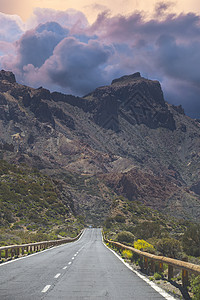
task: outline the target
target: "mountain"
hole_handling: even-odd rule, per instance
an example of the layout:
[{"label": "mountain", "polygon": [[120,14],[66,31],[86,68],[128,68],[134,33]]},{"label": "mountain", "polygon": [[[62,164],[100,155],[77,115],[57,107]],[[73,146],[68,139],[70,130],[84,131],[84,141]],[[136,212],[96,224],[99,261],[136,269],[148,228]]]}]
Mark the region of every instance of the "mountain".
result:
[{"label": "mountain", "polygon": [[132,201],[138,201],[154,209],[182,218],[198,221],[200,216],[200,125],[199,121],[186,116],[182,107],[168,104],[164,99],[163,93],[159,82],[143,78],[139,72],[113,80],[111,85],[100,87],[84,97],[77,97],[49,91],[41,87],[36,89],[18,84],[13,73],[1,70],[0,78],[0,158],[15,164],[23,164],[38,168],[42,173],[51,177],[56,183],[65,199],[72,199],[75,214],[83,214],[88,222],[99,224],[109,215],[110,208],[114,197],[122,195]]}]

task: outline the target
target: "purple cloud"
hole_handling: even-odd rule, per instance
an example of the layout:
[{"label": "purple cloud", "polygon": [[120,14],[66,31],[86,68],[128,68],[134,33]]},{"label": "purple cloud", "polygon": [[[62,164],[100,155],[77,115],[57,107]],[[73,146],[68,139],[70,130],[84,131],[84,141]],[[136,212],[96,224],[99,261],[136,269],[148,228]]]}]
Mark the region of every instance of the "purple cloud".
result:
[{"label": "purple cloud", "polygon": [[8,15],[1,13],[0,14],[0,41],[9,42],[13,42],[19,39],[20,37],[23,33],[23,28],[22,30],[23,24],[23,23],[20,17],[16,16]]},{"label": "purple cloud", "polygon": [[69,9],[65,11],[53,10],[54,9],[44,8],[36,8],[33,13],[33,15],[28,22],[29,29],[37,26],[42,23],[53,22],[59,23],[62,26],[69,28],[78,27],[76,28],[82,29],[88,26],[88,22],[87,19],[83,13],[79,11],[73,9]]},{"label": "purple cloud", "polygon": [[[15,52],[8,54],[1,56],[1,63],[4,68],[16,72],[17,80],[22,83],[31,85],[36,87],[42,85],[47,88],[54,89],[67,93],[82,95],[103,84],[109,84],[113,78],[126,74],[130,74],[136,71],[140,71],[144,77],[160,80],[165,93],[166,100],[172,103],[183,105],[188,113],[194,117],[200,117],[199,107],[200,77],[199,65],[200,59],[200,16],[191,13],[187,14],[173,15],[168,13],[170,4],[161,3],[155,10],[163,15],[161,19],[155,18],[147,21],[142,14],[138,12],[128,16],[118,16],[110,17],[108,12],[101,13],[91,27],[82,13],[74,11],[59,12],[47,9],[37,9],[31,24],[37,24],[36,28],[25,32],[13,45]],[[3,48],[7,46],[2,43]]]},{"label": "purple cloud", "polygon": [[91,40],[87,43],[80,42],[76,38],[70,37],[64,39],[55,49],[53,55],[47,60],[43,66],[43,70],[45,69],[47,75],[52,82],[69,89],[77,94],[83,94],[87,93],[97,85],[97,82],[101,84],[105,84],[106,82],[104,78],[104,68],[100,68],[109,61],[108,60],[112,53],[112,48],[108,47],[107,45],[103,45],[97,41]]}]

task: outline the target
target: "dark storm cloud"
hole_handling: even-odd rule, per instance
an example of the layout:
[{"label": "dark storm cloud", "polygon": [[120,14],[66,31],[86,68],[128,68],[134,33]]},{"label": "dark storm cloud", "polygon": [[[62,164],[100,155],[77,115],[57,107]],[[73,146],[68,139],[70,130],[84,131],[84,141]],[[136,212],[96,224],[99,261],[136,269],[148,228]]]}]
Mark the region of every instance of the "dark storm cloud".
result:
[{"label": "dark storm cloud", "polygon": [[87,43],[80,42],[75,38],[69,37],[71,38],[65,38],[56,48],[52,57],[48,60],[46,62],[43,67],[43,70],[45,70],[52,82],[57,84],[65,88],[69,88],[77,94],[84,94],[93,89],[97,84],[105,84],[104,71],[101,66],[106,63],[112,52],[111,48],[103,45],[97,41],[91,40]]},{"label": "dark storm cloud", "polygon": [[67,36],[68,30],[61,27],[58,23],[52,22],[48,22],[48,23],[40,25],[34,30],[27,31],[20,39],[16,44],[17,51],[18,55],[17,60],[17,65],[21,70],[25,65],[31,64],[35,67],[41,67],[44,63],[53,53],[55,47],[61,40]]},{"label": "dark storm cloud", "polygon": [[[18,81],[35,86],[43,85],[51,90],[57,87],[60,91],[82,95],[89,92],[96,87],[103,84],[109,84],[113,78],[138,71],[145,77],[160,80],[165,93],[166,100],[172,103],[183,104],[190,115],[200,116],[199,101],[200,71],[199,67],[200,57],[200,17],[192,13],[187,14],[173,15],[167,12],[171,4],[161,3],[156,9],[156,13],[162,15],[162,18],[155,18],[147,21],[142,14],[138,12],[128,16],[120,16],[111,17],[108,12],[101,13],[94,24],[88,25],[83,14],[74,13],[76,19],[73,24],[73,19],[69,14],[66,23],[63,15],[59,17],[54,10],[47,10],[37,11],[37,22],[41,24],[34,29],[28,31],[14,44],[15,52],[1,57],[2,67],[15,71]],[[53,22],[48,21],[51,15]]]}]

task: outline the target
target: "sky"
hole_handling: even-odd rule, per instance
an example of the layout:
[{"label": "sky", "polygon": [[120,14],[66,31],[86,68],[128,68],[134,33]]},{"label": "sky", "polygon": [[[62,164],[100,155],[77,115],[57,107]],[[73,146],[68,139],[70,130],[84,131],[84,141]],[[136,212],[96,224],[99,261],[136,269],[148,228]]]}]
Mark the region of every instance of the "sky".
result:
[{"label": "sky", "polygon": [[96,1],[88,0],[84,1],[76,0],[0,0],[0,68],[14,72],[18,82],[36,88],[42,86],[51,90],[82,96],[102,85],[108,85],[115,78],[134,73],[139,71],[143,77],[160,81],[166,101],[176,105],[182,105],[187,115],[196,118],[200,118],[200,7],[199,0],[166,1],[148,0],[102,0]]}]

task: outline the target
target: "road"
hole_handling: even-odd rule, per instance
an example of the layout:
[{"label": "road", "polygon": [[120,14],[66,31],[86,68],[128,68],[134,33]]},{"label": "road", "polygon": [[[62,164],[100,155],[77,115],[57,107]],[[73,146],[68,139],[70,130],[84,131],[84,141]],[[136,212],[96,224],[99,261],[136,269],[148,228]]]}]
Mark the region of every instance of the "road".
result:
[{"label": "road", "polygon": [[93,300],[98,299],[127,300],[131,299],[140,300],[157,299],[161,300],[166,299],[129,269],[103,244],[100,229],[87,229],[79,240],[75,242],[57,247],[8,263],[0,265],[0,300],[16,300],[53,299],[51,300],[64,299],[74,300],[82,299]]}]

